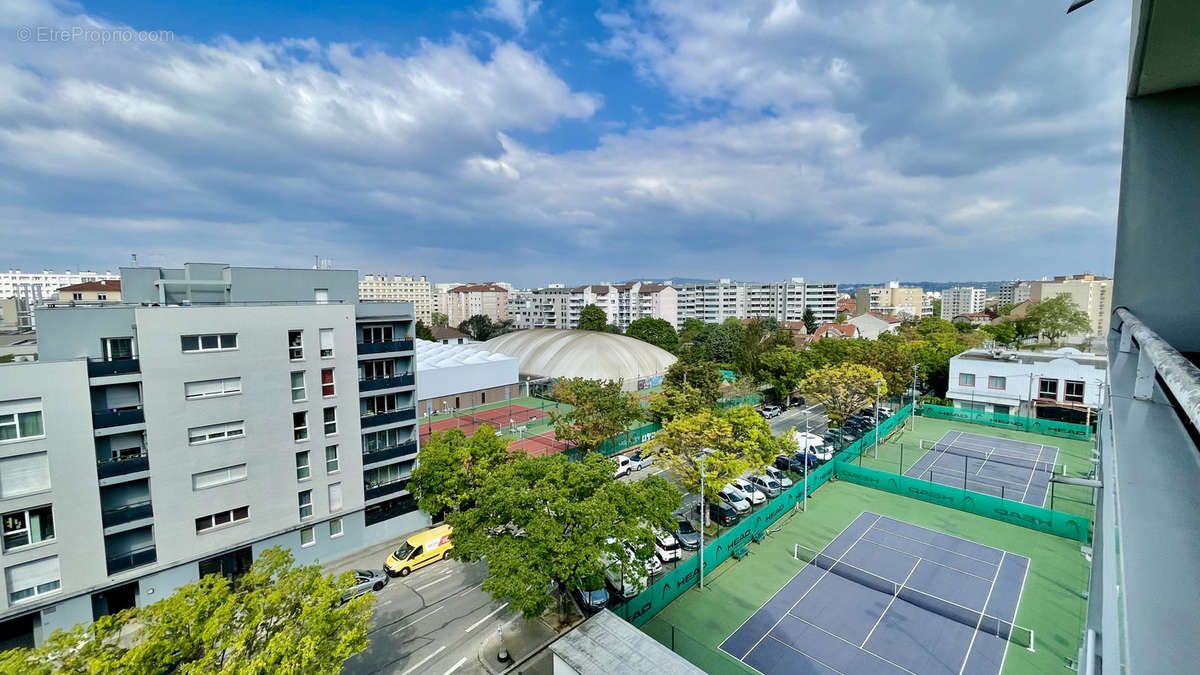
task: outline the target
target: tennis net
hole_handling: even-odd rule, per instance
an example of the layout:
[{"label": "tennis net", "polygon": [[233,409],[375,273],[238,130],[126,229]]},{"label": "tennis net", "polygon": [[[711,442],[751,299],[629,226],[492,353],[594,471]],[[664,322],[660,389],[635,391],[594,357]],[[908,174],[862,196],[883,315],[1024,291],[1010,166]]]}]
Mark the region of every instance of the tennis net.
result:
[{"label": "tennis net", "polygon": [[917,607],[981,631],[1015,643],[1032,651],[1034,643],[1034,634],[1032,630],[953,602],[904,585],[840,560],[831,556],[797,544],[795,548],[794,558],[881,593],[893,596]]},{"label": "tennis net", "polygon": [[989,447],[978,448],[954,443],[948,443],[937,441],[932,441],[921,439],[920,448],[927,451],[932,451],[975,459],[985,462],[995,462],[1028,469],[1059,475],[1065,472],[1062,464],[1006,454],[997,452],[995,448]]}]

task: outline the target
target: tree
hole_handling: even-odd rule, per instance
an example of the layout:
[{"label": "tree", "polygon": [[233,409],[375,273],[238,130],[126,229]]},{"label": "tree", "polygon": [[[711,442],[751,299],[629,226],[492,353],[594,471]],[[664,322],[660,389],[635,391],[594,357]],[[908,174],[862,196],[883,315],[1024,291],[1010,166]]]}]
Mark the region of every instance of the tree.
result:
[{"label": "tree", "polygon": [[704,355],[707,360],[720,364],[734,364],[737,358],[744,328],[740,320],[734,317],[730,317],[720,324],[706,324],[704,329],[696,341],[702,345]]},{"label": "tree", "polygon": [[691,318],[685,320],[682,325],[679,332],[679,347],[692,344],[696,339],[705,330],[705,323],[698,319]]},{"label": "tree", "polygon": [[758,374],[761,355],[768,348],[767,341],[771,337],[764,324],[761,320],[752,320],[742,328],[734,361],[740,375],[753,378]]},{"label": "tree", "polygon": [[1008,303],[1003,305],[998,306],[996,310],[997,314],[1002,317],[1007,317],[1017,305],[1014,303]]},{"label": "tree", "polygon": [[524,451],[508,452],[508,441],[498,436],[490,425],[481,424],[469,439],[459,428],[434,432],[429,439],[421,444],[409,486],[421,510],[431,514],[460,510],[471,501],[488,474],[501,465],[517,460]]},{"label": "tree", "polygon": [[887,395],[887,385],[879,371],[868,366],[854,363],[846,363],[836,366],[829,366],[816,371],[807,377],[801,384],[801,390],[809,403],[822,403],[830,420],[840,425],[851,415],[874,402],[876,395],[876,383],[880,383],[879,396]]},{"label": "tree", "polygon": [[848,315],[844,312],[838,312],[835,318],[835,323],[840,324],[844,323],[846,320]]},{"label": "tree", "polygon": [[555,427],[555,434],[558,439],[574,443],[584,449],[592,449],[609,437],[622,432],[645,417],[636,393],[622,391],[621,381],[604,381],[574,378],[560,380],[554,385],[553,398],[572,407],[569,412],[563,413],[556,409],[550,411]]},{"label": "tree", "polygon": [[720,389],[723,378],[717,365],[710,361],[681,359],[669,366],[663,381],[664,389],[681,386],[685,384],[690,385],[698,389],[702,397],[710,403],[709,407],[714,407],[720,396]]},{"label": "tree", "polygon": [[608,319],[606,314],[603,309],[594,304],[589,304],[581,309],[578,327],[581,330],[598,331],[603,332],[607,330]]},{"label": "tree", "polygon": [[613,462],[591,452],[581,462],[571,462],[562,454],[524,459],[504,465],[488,476],[479,491],[476,507],[448,515],[447,522],[453,527],[451,556],[469,563],[487,559],[488,573],[481,588],[531,618],[537,618],[553,605],[556,593],[564,609],[569,590],[587,581],[595,583],[602,579],[605,557],[627,558],[625,547],[633,548],[639,562],[654,555],[653,526],[667,531],[674,525],[673,512],[680,506],[681,496],[676,488],[656,475],[632,482],[613,481]]},{"label": "tree", "polygon": [[644,341],[671,352],[675,351],[679,343],[679,337],[670,323],[662,319],[647,317],[643,317],[632,322],[626,332],[627,336]]},{"label": "tree", "polygon": [[622,332],[619,326],[613,323],[610,323],[606,325],[604,330],[609,333],[614,334],[621,335]]},{"label": "tree", "polygon": [[663,422],[681,416],[689,416],[701,411],[715,408],[720,395],[721,374],[714,364],[704,361],[691,362],[681,359],[670,366],[662,384],[662,391],[652,397],[647,407],[648,417],[654,421]]},{"label": "tree", "polygon": [[262,552],[246,574],[234,583],[219,575],[209,575],[176,590],[173,594],[146,607],[128,609],[67,631],[56,631],[39,649],[16,649],[0,653],[0,672],[39,675],[54,673],[159,673],[173,671],[184,673],[341,673],[348,658],[366,648],[374,595],[367,593],[342,605],[343,592],[354,582],[351,571],[336,579],[322,575],[318,565],[294,567],[290,552],[275,546]]},{"label": "tree", "polygon": [[419,339],[430,341],[435,341],[435,337],[430,327],[425,324],[422,320],[417,320],[415,329],[416,337]]},{"label": "tree", "polygon": [[760,375],[763,380],[772,385],[785,404],[790,403],[790,394],[797,389],[804,376],[803,363],[799,352],[793,348],[781,346],[777,346],[762,355],[760,359]]},{"label": "tree", "polygon": [[457,329],[461,332],[469,336],[472,340],[479,341],[486,341],[496,333],[496,327],[489,315],[474,315],[469,318],[458,325]]},{"label": "tree", "polygon": [[1060,337],[1075,334],[1086,334],[1090,332],[1090,326],[1087,313],[1079,309],[1068,294],[1061,294],[1056,297],[1033,304],[1028,311],[1027,317],[1038,327],[1040,333],[1046,337],[1054,345]]},{"label": "tree", "polygon": [[447,314],[437,312],[433,312],[431,318],[431,324],[435,327],[447,327],[449,319]]},{"label": "tree", "polygon": [[806,329],[807,333],[812,334],[819,327],[820,323],[811,307],[805,307],[802,317],[802,321]]},{"label": "tree", "polygon": [[1003,344],[1009,344],[1015,342],[1017,338],[1017,331],[1013,322],[1006,319],[997,323],[989,324],[983,326],[979,329],[988,334],[997,342]]}]

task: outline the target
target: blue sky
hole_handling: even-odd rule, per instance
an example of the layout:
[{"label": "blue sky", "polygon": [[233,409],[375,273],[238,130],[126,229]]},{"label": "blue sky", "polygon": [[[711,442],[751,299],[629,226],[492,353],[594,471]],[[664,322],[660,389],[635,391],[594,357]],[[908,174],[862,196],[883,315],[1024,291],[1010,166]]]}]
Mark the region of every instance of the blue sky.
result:
[{"label": "blue sky", "polygon": [[[1042,0],[1004,3],[927,0],[802,0],[561,3],[515,0],[451,3],[343,2],[205,2],[4,0],[0,10],[0,203],[0,268],[117,267],[134,251],[145,265],[207,260],[260,265],[307,265],[316,254],[365,272],[425,274],[436,281],[509,280],[521,285],[674,276],[770,280],[795,276],[848,282],[887,279],[996,279],[1112,269],[1129,12],[1123,3],[1097,3],[1067,17],[1064,3]],[[37,40],[46,27],[172,32],[166,41]]]}]

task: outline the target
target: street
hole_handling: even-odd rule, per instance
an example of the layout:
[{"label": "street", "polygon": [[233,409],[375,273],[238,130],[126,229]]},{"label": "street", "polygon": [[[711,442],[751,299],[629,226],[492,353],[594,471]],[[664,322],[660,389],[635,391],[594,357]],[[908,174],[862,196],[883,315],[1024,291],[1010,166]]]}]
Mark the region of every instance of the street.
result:
[{"label": "street", "polygon": [[805,423],[808,422],[810,431],[823,436],[828,427],[828,421],[825,415],[823,406],[817,405],[798,405],[784,411],[778,416],[768,421],[773,434],[780,435],[793,428],[797,428],[801,432],[805,432]]}]

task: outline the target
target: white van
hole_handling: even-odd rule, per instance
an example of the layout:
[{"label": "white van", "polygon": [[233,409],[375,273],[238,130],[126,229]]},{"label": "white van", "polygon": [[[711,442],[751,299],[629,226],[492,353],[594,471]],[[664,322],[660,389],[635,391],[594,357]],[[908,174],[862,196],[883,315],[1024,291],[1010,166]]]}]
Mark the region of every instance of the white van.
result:
[{"label": "white van", "polygon": [[616,465],[614,476],[615,479],[629,474],[631,470],[631,463],[628,457],[624,455],[618,455],[612,458]]}]

